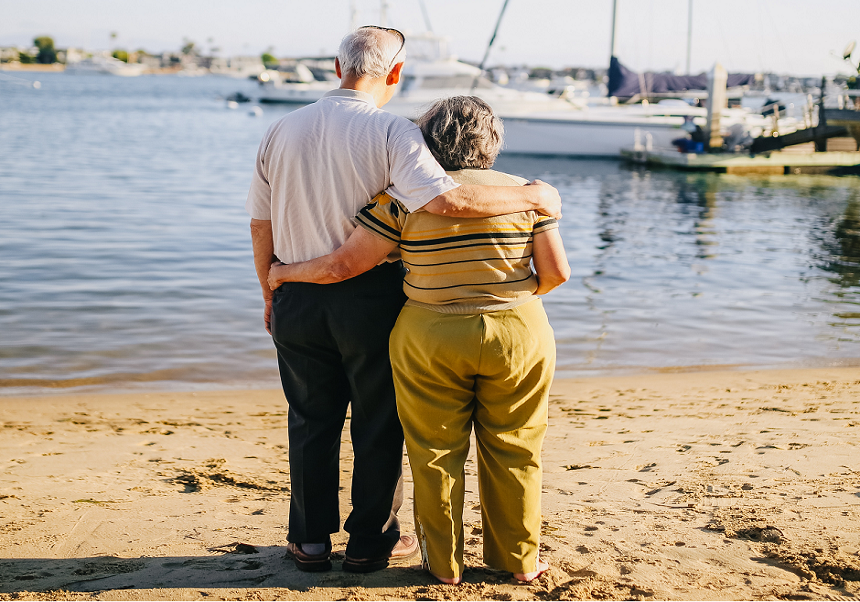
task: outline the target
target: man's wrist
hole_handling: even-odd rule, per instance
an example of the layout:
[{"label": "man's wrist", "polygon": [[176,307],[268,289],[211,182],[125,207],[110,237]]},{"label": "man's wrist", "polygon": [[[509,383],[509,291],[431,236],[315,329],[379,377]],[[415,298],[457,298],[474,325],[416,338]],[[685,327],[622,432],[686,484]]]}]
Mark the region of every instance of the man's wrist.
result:
[{"label": "man's wrist", "polygon": [[531,205],[532,210],[539,210],[543,208],[543,196],[541,193],[540,187],[536,186],[523,187],[529,192],[529,201]]}]

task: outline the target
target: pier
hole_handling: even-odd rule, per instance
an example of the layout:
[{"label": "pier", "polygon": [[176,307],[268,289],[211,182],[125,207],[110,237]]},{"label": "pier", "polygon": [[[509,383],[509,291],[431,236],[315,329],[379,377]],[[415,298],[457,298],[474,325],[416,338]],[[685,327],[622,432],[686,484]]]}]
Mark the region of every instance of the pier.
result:
[{"label": "pier", "polygon": [[860,152],[799,152],[781,151],[752,155],[740,153],[686,153],[673,149],[637,149],[633,147],[622,149],[621,154],[624,159],[637,164],[693,171],[709,171],[733,174],[768,174],[772,175],[793,174],[839,174],[860,173]]}]

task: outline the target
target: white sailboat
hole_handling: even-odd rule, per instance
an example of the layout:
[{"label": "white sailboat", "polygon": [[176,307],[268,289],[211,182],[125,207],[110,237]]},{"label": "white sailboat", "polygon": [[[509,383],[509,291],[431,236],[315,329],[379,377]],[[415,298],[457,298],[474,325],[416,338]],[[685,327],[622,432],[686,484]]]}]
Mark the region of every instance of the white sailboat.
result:
[{"label": "white sailboat", "polygon": [[407,39],[407,58],[397,93],[385,107],[387,111],[409,118],[414,119],[435,100],[457,95],[474,95],[483,99],[499,113],[506,113],[556,111],[563,112],[575,108],[566,100],[537,92],[518,90],[499,86],[486,78],[481,69],[458,60],[448,52],[447,39],[428,33],[412,35]]},{"label": "white sailboat", "polygon": [[290,74],[275,70],[266,70],[259,74],[257,78],[260,86],[259,102],[271,104],[296,104],[301,105],[313,103],[320,99],[327,92],[339,86],[339,81],[333,71],[330,75],[318,69],[321,77],[316,77],[309,67],[301,62],[297,62]]},{"label": "white sailboat", "polygon": [[227,58],[217,57],[212,59],[209,69],[211,74],[241,79],[247,79],[257,77],[266,70],[265,66],[259,57],[255,56],[239,56]]},{"label": "white sailboat", "polygon": [[95,55],[89,58],[67,64],[64,73],[78,75],[114,75],[128,77],[140,76],[147,69],[146,65],[135,63],[127,63],[105,54],[106,55]]}]

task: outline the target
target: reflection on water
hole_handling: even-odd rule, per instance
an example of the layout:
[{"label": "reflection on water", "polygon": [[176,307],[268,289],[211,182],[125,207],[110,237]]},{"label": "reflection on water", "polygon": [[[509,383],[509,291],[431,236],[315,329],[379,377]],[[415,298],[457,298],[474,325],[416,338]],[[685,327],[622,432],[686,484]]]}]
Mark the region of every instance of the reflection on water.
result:
[{"label": "reflection on water", "polygon": [[[690,214],[696,216],[693,224],[698,248],[697,259],[709,259],[713,257],[708,247],[717,244],[713,227],[712,219],[715,218],[717,179],[705,177],[699,180],[698,187],[693,185],[685,179],[679,187],[676,200],[679,205],[689,207]],[[696,180],[691,181],[695,184]]]},{"label": "reflection on water", "polygon": [[[251,84],[216,78],[97,78],[47,74],[41,90],[0,87],[0,146],[11,159],[0,163],[0,395],[89,386],[277,386],[274,353],[262,326],[259,287],[254,274],[244,202],[256,148],[267,126],[284,111],[267,107],[262,119],[249,116],[247,109],[229,111],[217,97]],[[574,275],[570,282],[544,300],[557,336],[560,375],[703,365],[781,366],[849,362],[860,356],[860,180],[814,176],[752,178],[630,169],[616,162],[503,156],[496,167],[531,178],[538,177],[558,186],[566,207],[561,227]]]},{"label": "reflection on water", "polygon": [[822,268],[837,275],[832,280],[843,288],[856,287],[860,282],[860,202],[855,195],[848,203],[843,215],[839,218],[832,231],[833,241],[828,241],[826,259],[822,265]]}]

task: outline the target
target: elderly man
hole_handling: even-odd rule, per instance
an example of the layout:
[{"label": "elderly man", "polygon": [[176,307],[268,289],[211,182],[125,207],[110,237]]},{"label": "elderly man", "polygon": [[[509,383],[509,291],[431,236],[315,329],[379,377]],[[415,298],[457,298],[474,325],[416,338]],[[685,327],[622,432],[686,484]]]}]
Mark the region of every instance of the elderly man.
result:
[{"label": "elderly man", "polygon": [[422,210],[437,214],[482,217],[533,209],[558,218],[561,201],[555,188],[537,181],[525,187],[457,185],[434,160],[415,124],[379,109],[394,96],[403,65],[405,37],[397,30],[368,26],[348,34],[342,41],[335,64],[342,85],[317,102],[287,115],[272,125],[261,143],[246,207],[249,211],[256,269],[265,301],[264,320],[276,346],[282,384],[289,407],[288,424],[291,494],[287,547],[298,569],[306,571],[330,570],[331,534],[340,531],[338,499],[340,439],[347,411],[351,404],[350,430],[353,450],[352,509],[343,527],[350,534],[342,568],[356,573],[384,569],[390,561],[409,557],[417,551],[417,538],[401,534],[397,514],[402,501],[401,480],[403,433],[397,416],[387,341],[405,299],[402,290],[402,266],[396,257],[355,278],[334,284],[285,283],[272,294],[266,279],[273,260],[292,263],[324,256],[343,244],[355,228],[354,215],[382,189],[412,212]]}]

